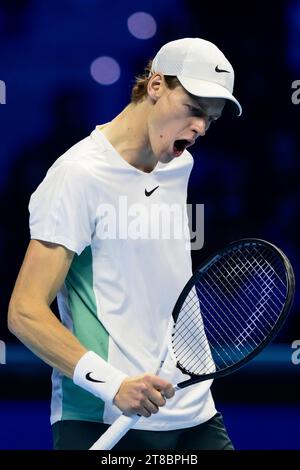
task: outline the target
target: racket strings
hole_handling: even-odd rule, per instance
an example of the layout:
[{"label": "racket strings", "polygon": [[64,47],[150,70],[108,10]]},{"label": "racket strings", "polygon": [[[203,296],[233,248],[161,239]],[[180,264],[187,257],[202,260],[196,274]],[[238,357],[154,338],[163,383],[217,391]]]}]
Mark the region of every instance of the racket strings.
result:
[{"label": "racket strings", "polygon": [[[266,290],[262,288],[262,284],[259,285],[259,289],[253,283],[249,282],[248,286],[244,287],[243,293],[240,288],[240,275],[237,281],[237,275],[241,273],[234,272],[235,276],[232,276],[227,270],[227,280],[231,281],[232,283],[236,284],[237,288],[234,292],[231,292],[228,287],[224,282],[221,282],[222,286],[220,288],[221,293],[223,292],[222,289],[224,288],[228,294],[228,302],[230,302],[230,298],[236,296],[242,302],[237,306],[241,309],[241,313],[231,302],[231,305],[234,309],[239,317],[245,322],[246,322],[248,318],[245,309],[247,310],[250,302],[255,310],[257,312],[257,298],[256,296],[266,292]],[[216,281],[216,276],[210,276],[208,273],[209,281],[207,284],[209,290],[209,286],[212,285],[216,288],[219,287]],[[216,274],[223,275],[219,271],[218,267],[216,266]],[[249,294],[250,294],[255,295],[255,304]],[[270,291],[269,283],[267,284],[268,294]],[[265,301],[269,300],[269,297],[265,296]],[[263,300],[261,298],[260,307],[263,303]],[[221,275],[217,280],[218,282],[221,278]],[[267,327],[271,327],[270,322]],[[222,300],[219,296],[219,300],[223,301]],[[266,323],[268,321],[265,317]],[[250,274],[254,274],[249,271]],[[242,272],[244,275],[245,271]]]},{"label": "racket strings", "polygon": [[[205,333],[201,322],[201,328],[195,329],[193,322],[195,311],[198,316],[200,308],[198,295],[192,291],[193,293],[193,310],[191,310],[190,305],[190,301],[186,304],[185,309],[189,308],[190,309],[187,313],[185,310],[178,321],[176,330],[180,338],[177,342],[177,346],[178,348],[185,344],[188,350],[188,345],[186,341],[188,335],[192,336],[194,340],[198,340],[199,335],[203,335],[204,340],[206,338]],[[216,321],[218,324],[219,329],[217,329],[209,319],[208,317],[207,320],[211,327],[217,334],[222,330],[229,340],[231,339],[227,332],[222,328],[221,324]],[[212,306],[213,310],[219,318],[221,318],[216,309]],[[184,352],[183,348],[180,352]],[[199,287],[195,286],[196,290]],[[217,335],[216,338],[217,341]]]},{"label": "racket strings", "polygon": [[[238,266],[239,271],[235,272],[235,274],[239,274],[239,276],[235,276],[242,280],[242,275],[246,273],[247,274],[255,274],[256,276],[260,276],[263,281],[268,281],[267,287],[270,288],[275,285],[272,279],[272,275],[276,274],[276,272],[266,260],[262,257],[259,259],[252,259],[252,265],[248,259],[244,264]],[[258,280],[253,276],[254,284],[254,288],[256,283],[257,285]],[[277,280],[282,281],[282,280],[277,274]],[[235,262],[239,261],[233,259],[231,262]],[[284,300],[284,295],[281,299]],[[285,284],[282,285],[285,287]],[[234,268],[236,267],[234,264]],[[261,286],[260,287],[261,290]]]},{"label": "racket strings", "polygon": [[[252,291],[252,296],[247,295],[247,301],[250,301],[254,309],[251,318],[247,318],[248,323],[246,330],[249,332],[253,326],[257,324],[259,319],[261,327],[265,327],[265,331],[268,333],[278,318],[278,304],[280,307],[280,311],[285,302],[286,290],[286,285],[268,261],[265,251],[263,255],[257,252],[256,254],[257,258],[253,258],[253,264],[245,264],[245,266],[251,275],[252,275],[248,282],[249,284],[248,288]],[[279,269],[279,264],[276,257],[272,261]],[[285,272],[281,272],[281,276],[285,276]],[[281,290],[277,283],[279,283],[283,289]],[[254,296],[255,303],[254,304],[252,297]],[[260,296],[259,303],[257,300],[259,295]],[[268,325],[263,325],[265,321]],[[259,341],[263,340],[259,336]],[[236,279],[233,280],[237,283]]]},{"label": "racket strings", "polygon": [[[196,327],[194,321],[190,318],[194,316],[190,309],[187,316],[183,309],[181,317],[176,324],[176,329],[173,338],[173,346],[176,350],[176,358],[180,357],[180,362],[182,366],[184,363],[184,368],[196,374],[204,373],[207,370],[212,371],[211,369],[214,364],[208,344],[203,325]],[[207,316],[206,320],[209,326],[215,333],[214,340],[215,340],[215,344],[218,348],[215,347],[215,352],[223,361],[224,365],[229,366],[232,361],[232,354],[236,355],[236,360],[240,359],[239,358],[234,350],[229,348],[230,351],[225,350],[222,345],[223,339],[220,333],[221,328],[219,323],[219,330],[214,325]],[[197,306],[197,314],[199,317],[199,301],[198,297],[195,293],[193,305]],[[220,355],[219,350],[223,350],[223,356]],[[231,340],[230,336],[228,335],[227,341]],[[196,365],[197,369],[193,368],[192,365]],[[226,331],[223,328],[223,331],[226,335]],[[190,301],[185,307],[189,306]]]},{"label": "racket strings", "polygon": [[[286,285],[283,281],[281,277],[282,275],[286,275],[282,271],[281,275],[277,274],[275,267],[272,267],[269,262],[265,258],[261,257],[260,259],[253,259],[253,266],[249,265],[249,273],[253,267],[253,272],[255,269],[256,274],[261,276],[262,280],[265,282],[267,281],[266,285],[269,292],[273,286],[276,290],[272,292],[279,302],[280,301],[284,302],[285,298],[286,289]],[[278,285],[274,281],[274,277],[277,282],[281,283],[282,287],[285,291],[278,290]],[[281,294],[281,300],[277,296],[276,289],[279,295]],[[254,281],[257,282],[257,278],[254,278]],[[277,264],[278,266],[278,261]]]},{"label": "racket strings", "polygon": [[[233,309],[228,314],[228,310],[225,305],[225,312],[221,305],[224,305],[222,298],[217,293],[217,286],[214,293],[219,302],[216,301],[212,295],[211,298],[211,303],[209,307],[213,308],[215,314],[220,320],[218,332],[220,336],[224,338],[224,334],[229,338],[231,343],[232,338],[232,334],[240,335],[241,328],[244,328],[243,332],[250,329],[251,325],[256,325],[256,322],[253,317],[247,317],[247,306],[239,304],[238,308],[228,299],[228,302]],[[254,329],[252,340],[253,346],[258,346],[261,338]],[[220,309],[223,315],[220,315],[218,311],[213,307],[215,302],[219,311]],[[232,327],[229,335],[228,331],[229,322]],[[260,333],[263,333],[264,326],[262,322]],[[210,308],[208,308],[207,315],[211,314]],[[203,304],[206,304],[206,300],[203,298]],[[235,316],[231,315],[232,311],[235,313]],[[224,323],[224,328],[221,327],[222,323]],[[265,328],[266,333],[270,330]],[[251,352],[248,348],[247,353]],[[242,313],[238,312],[240,307],[241,312]],[[245,344],[245,348],[247,349],[247,344]],[[240,318],[240,323],[237,322]],[[204,290],[205,292],[205,288],[203,284]],[[269,327],[271,327],[269,322]]]},{"label": "racket strings", "polygon": [[[215,365],[211,355],[205,334],[201,317],[198,313],[199,311],[199,300],[196,294],[191,290],[182,310],[183,315],[181,315],[176,324],[175,330],[173,334],[173,347],[176,351],[176,357],[180,357],[180,363],[188,370],[195,370],[193,366],[196,364],[197,368],[195,373],[204,373],[206,370],[215,371]],[[183,317],[185,321],[181,321]]]},{"label": "racket strings", "polygon": [[[185,315],[180,317],[185,319],[185,325],[182,326],[186,330],[184,335],[180,329],[177,330],[181,341],[177,341],[176,347],[178,351],[181,346],[180,352],[181,356],[189,349],[189,345],[186,343],[187,331],[189,332],[189,340],[191,334],[195,340],[196,336],[194,333],[195,329],[191,328],[191,324],[190,317]],[[227,340],[232,340],[228,334],[225,329],[221,327],[222,318],[218,313],[218,311],[213,307],[214,312],[221,320],[218,324],[218,329],[215,328],[212,322],[207,318],[209,324],[212,329],[220,336],[220,332],[221,332],[227,336]],[[184,313],[186,313],[187,308],[191,309],[190,305],[191,303],[190,299],[186,304],[184,309]],[[239,360],[239,357],[231,347],[230,353],[236,355],[235,360]],[[202,352],[202,354],[197,356],[201,360],[205,356],[205,352]],[[197,296],[195,296],[196,302],[194,300],[194,306],[197,301],[198,309],[199,307],[199,303]],[[226,350],[224,352],[226,356],[230,359],[230,356]],[[232,326],[236,329],[237,333],[239,332],[235,325],[231,322]],[[215,339],[220,347],[222,345],[215,338]],[[182,344],[186,344],[185,348],[182,348]],[[225,365],[227,366],[230,364],[225,361]],[[225,316],[226,314],[223,309],[222,311]],[[219,299],[222,303],[222,300],[219,296]],[[186,357],[184,357],[185,363],[186,361]],[[199,345],[199,338],[197,338],[198,342]],[[208,291],[205,292],[210,295]],[[193,352],[195,349],[193,347]]]},{"label": "racket strings", "polygon": [[262,343],[276,323],[285,302],[287,288],[285,270],[280,259],[264,247],[238,249],[218,259],[205,270],[201,274],[190,291],[182,306],[174,326],[172,346],[175,355],[180,365],[187,371],[193,374],[206,374],[224,368],[236,363],[249,354]]}]

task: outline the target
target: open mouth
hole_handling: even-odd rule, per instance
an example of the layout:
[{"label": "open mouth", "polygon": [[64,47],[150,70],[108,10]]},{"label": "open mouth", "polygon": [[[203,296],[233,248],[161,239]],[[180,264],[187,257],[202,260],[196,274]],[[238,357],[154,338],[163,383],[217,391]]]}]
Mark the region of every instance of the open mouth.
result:
[{"label": "open mouth", "polygon": [[175,140],[173,147],[173,151],[175,156],[180,156],[189,145],[191,144],[190,141],[189,141],[185,139],[178,139],[180,140]]}]

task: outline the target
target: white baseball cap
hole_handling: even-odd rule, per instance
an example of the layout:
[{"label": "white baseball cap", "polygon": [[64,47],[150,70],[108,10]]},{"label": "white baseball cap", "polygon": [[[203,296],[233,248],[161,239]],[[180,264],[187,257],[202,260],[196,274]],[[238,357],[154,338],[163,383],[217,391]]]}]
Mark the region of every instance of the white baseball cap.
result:
[{"label": "white baseball cap", "polygon": [[233,103],[235,113],[239,116],[242,112],[242,107],[235,97],[232,95],[234,82],[234,72],[233,67],[216,45],[206,40],[198,38],[184,38],[167,43],[159,50],[152,63],[151,73],[159,72],[165,75],[176,76],[184,88],[191,94],[199,97],[212,98],[223,98]]}]

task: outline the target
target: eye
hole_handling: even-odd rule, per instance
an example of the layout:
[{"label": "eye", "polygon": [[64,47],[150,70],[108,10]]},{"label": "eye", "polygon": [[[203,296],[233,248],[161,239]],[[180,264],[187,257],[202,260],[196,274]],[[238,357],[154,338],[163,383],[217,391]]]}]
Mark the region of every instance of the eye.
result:
[{"label": "eye", "polygon": [[191,105],[187,104],[186,106],[188,107],[190,115],[205,118],[206,116],[206,114],[199,108],[197,108]]}]

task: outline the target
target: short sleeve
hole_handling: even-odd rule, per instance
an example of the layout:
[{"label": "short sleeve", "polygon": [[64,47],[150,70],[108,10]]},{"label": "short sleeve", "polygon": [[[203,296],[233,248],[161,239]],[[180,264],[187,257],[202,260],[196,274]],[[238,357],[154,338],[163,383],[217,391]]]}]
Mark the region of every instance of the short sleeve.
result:
[{"label": "short sleeve", "polygon": [[94,228],[93,193],[94,177],[89,173],[81,165],[76,162],[67,162],[50,168],[45,178],[35,191],[31,196],[29,204],[29,211],[30,215],[29,220],[31,239],[36,239],[60,244],[80,255],[86,246],[90,245]]}]

